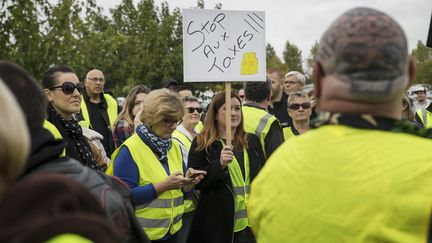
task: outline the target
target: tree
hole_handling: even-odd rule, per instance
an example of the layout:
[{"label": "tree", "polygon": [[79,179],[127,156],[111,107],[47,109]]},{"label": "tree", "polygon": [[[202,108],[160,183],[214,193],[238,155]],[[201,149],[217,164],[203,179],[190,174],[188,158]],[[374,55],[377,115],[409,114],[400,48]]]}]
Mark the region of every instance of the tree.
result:
[{"label": "tree", "polygon": [[298,71],[303,73],[302,62],[302,57],[301,52],[298,47],[294,44],[291,44],[288,40],[286,43],[285,49],[283,53],[283,57],[285,64],[286,64],[289,71]]},{"label": "tree", "polygon": [[269,43],[267,43],[266,48],[266,65],[267,69],[271,67],[281,71],[283,73],[287,71],[287,66],[284,64],[282,62],[276,54],[274,49],[272,45]]},{"label": "tree", "polygon": [[306,76],[308,76],[308,79],[311,79],[312,75],[312,66],[314,61],[316,60],[318,52],[319,45],[317,41],[315,39],[315,43],[312,46],[310,50],[310,53],[307,59],[306,60]]},{"label": "tree", "polygon": [[413,82],[415,83],[426,84],[432,84],[432,49],[427,47],[420,41],[418,41],[416,48],[412,50],[411,55],[415,57],[417,61],[417,71],[416,76]]}]

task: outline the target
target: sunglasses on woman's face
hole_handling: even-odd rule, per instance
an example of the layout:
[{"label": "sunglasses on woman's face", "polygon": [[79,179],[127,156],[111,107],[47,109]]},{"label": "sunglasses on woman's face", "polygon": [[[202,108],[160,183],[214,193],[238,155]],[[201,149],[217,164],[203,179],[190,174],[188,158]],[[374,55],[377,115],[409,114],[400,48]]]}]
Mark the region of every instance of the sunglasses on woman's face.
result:
[{"label": "sunglasses on woman's face", "polygon": [[290,105],[289,106],[288,108],[292,110],[296,110],[300,109],[301,106],[304,109],[309,109],[311,106],[311,104],[307,102],[304,103],[300,103],[302,104],[295,103]]},{"label": "sunglasses on woman's face", "polygon": [[189,113],[194,113],[195,109],[198,113],[200,113],[202,112],[202,108],[198,107],[194,108],[196,107],[189,107],[185,108],[187,109]]},{"label": "sunglasses on woman's face", "polygon": [[62,92],[67,95],[72,95],[75,90],[76,88],[81,95],[83,93],[85,88],[83,83],[79,83],[75,84],[71,82],[65,82],[60,86],[55,86],[50,88],[50,90],[61,88]]}]

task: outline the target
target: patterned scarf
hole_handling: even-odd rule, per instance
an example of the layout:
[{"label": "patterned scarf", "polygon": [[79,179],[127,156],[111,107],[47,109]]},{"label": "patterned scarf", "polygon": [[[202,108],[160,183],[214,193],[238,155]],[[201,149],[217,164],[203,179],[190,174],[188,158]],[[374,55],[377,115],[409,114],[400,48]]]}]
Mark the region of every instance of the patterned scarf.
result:
[{"label": "patterned scarf", "polygon": [[65,120],[54,108],[50,103],[49,110],[61,124],[67,135],[73,142],[73,144],[78,152],[81,158],[84,162],[84,165],[99,172],[99,173],[104,174],[101,168],[94,158],[92,153],[87,146],[86,147],[82,140],[83,138],[83,134],[82,129],[74,119],[72,119],[69,121]]},{"label": "patterned scarf", "polygon": [[162,163],[168,163],[167,156],[168,151],[171,147],[171,138],[166,138],[168,139],[161,138],[154,134],[146,125],[142,124],[140,124],[136,129],[137,132],[140,137],[146,145],[150,147],[151,150],[156,152],[160,156],[159,159]]}]

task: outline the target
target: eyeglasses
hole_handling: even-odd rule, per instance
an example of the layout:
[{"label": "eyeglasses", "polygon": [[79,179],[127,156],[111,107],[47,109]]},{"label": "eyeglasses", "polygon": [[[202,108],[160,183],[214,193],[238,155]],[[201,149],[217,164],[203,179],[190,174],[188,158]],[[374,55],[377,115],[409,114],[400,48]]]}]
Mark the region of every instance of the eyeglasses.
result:
[{"label": "eyeglasses", "polygon": [[179,120],[165,119],[164,118],[165,125],[169,127],[172,127],[175,123],[176,125],[180,122]]},{"label": "eyeglasses", "polygon": [[301,106],[304,109],[309,109],[311,106],[311,104],[307,102],[304,103],[300,103],[302,104],[295,103],[290,105],[289,106],[288,108],[292,110],[296,110],[300,109]]},{"label": "eyeglasses", "polygon": [[284,84],[294,84],[299,83],[301,82],[295,81],[284,81]]},{"label": "eyeglasses", "polygon": [[79,83],[75,84],[71,82],[65,82],[60,86],[56,86],[49,88],[51,90],[61,88],[63,93],[67,95],[70,95],[74,93],[74,92],[76,88],[81,95],[83,93],[85,88],[83,83]]},{"label": "eyeglasses", "polygon": [[93,78],[86,78],[88,79],[94,82],[100,81],[98,82],[103,82],[106,80],[103,78],[99,78],[95,77]]},{"label": "eyeglasses", "polygon": [[189,113],[194,113],[195,109],[198,113],[200,113],[202,112],[202,108],[198,107],[189,107],[185,108],[187,109]]}]

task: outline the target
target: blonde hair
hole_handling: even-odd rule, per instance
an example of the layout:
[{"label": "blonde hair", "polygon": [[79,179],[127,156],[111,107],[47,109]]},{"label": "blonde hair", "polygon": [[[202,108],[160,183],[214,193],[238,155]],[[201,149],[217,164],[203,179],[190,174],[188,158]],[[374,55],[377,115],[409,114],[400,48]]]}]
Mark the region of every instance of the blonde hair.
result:
[{"label": "blonde hair", "polygon": [[302,91],[301,92],[297,92],[292,94],[291,93],[287,100],[287,104],[288,106],[292,104],[293,103],[294,99],[299,98],[304,98],[307,102],[311,102],[309,96],[306,92]]},{"label": "blonde hair", "polygon": [[15,98],[8,88],[5,85],[0,78],[0,110],[2,111],[2,115],[0,119],[1,124],[0,129],[0,141],[2,141],[2,145],[0,147],[0,198],[14,181],[21,172],[24,167],[30,151],[30,139],[25,117],[21,110],[21,109]]},{"label": "blonde hair", "polygon": [[[201,132],[197,136],[197,150],[205,150],[207,151],[210,145],[219,138],[218,127],[218,122],[216,119],[218,110],[225,104],[225,92],[222,92],[215,95],[212,100],[207,111],[206,116],[204,127]],[[244,129],[243,122],[243,112],[242,114],[242,118],[238,127],[233,135],[233,144],[236,149],[240,149],[247,148],[247,135]],[[235,98],[239,100],[241,105],[241,100],[239,96],[231,91],[231,98]]]},{"label": "blonde hair", "polygon": [[165,119],[179,120],[183,117],[184,113],[184,108],[182,100],[178,94],[168,89],[164,88],[151,91],[145,98],[143,102],[142,113],[141,111],[140,121],[150,127],[159,122]]}]

